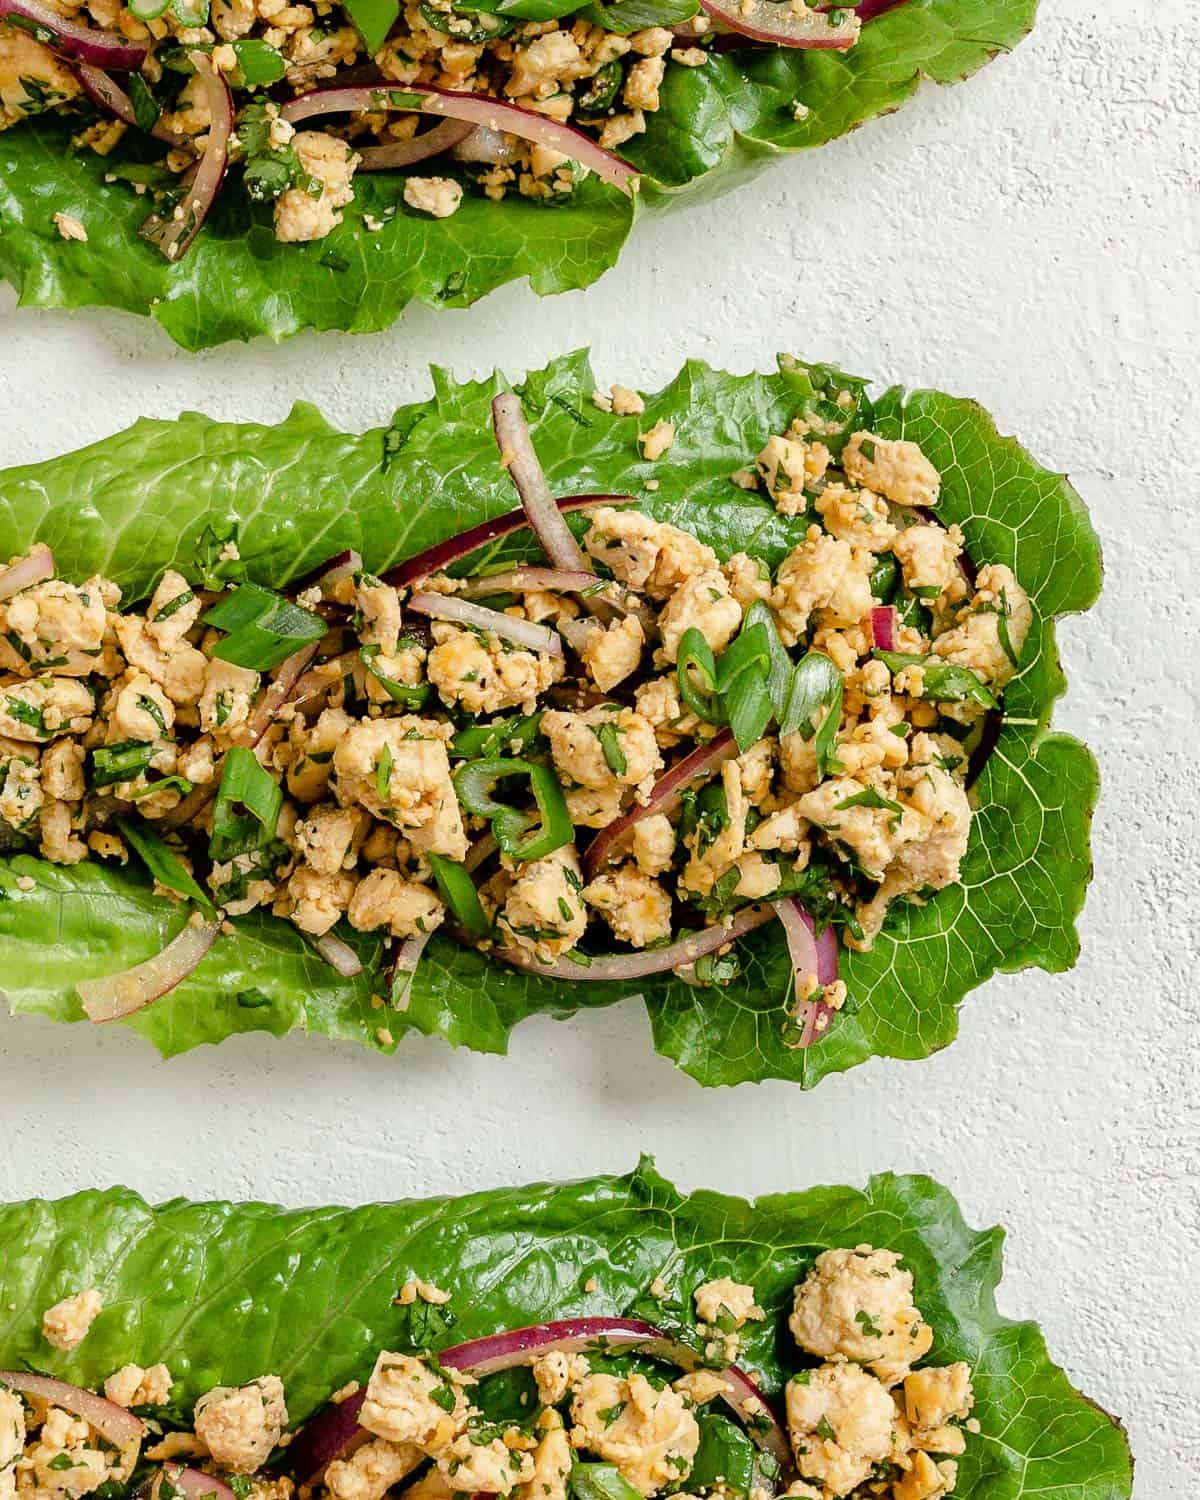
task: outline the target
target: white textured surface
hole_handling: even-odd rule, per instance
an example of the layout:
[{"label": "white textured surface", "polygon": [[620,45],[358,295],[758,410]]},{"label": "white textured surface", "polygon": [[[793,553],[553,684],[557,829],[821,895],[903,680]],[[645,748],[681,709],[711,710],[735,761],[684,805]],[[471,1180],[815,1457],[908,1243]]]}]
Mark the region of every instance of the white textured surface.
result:
[{"label": "white textured surface", "polygon": [[882,1168],[930,1171],[956,1190],[970,1221],[1010,1227],[1004,1311],[1038,1318],[1073,1378],[1128,1421],[1139,1462],[1139,1500],[1183,1500],[1200,1478],[1200,956],[1195,895],[1200,879],[1200,781],[1196,769],[1200,551],[1200,301],[1200,35],[1193,0],[1045,0],[1038,36],[963,89],[935,94],[810,159],[788,162],[734,198],[645,226],[620,268],[590,292],[543,303],[513,287],[469,313],[417,313],[391,334],[354,340],[334,336],[185,357],[149,326],[121,316],[20,314],[0,291],[0,464],[48,457],[134,420],[193,407],[221,417],[280,418],[294,397],[315,399],[336,422],[364,427],[426,389],[430,359],[476,375],[497,363],[513,374],[588,340],[600,375],[653,386],[694,353],[737,370],[766,365],[781,346],[878,376],[975,395],[1045,462],[1070,472],[1092,507],[1106,545],[1109,585],[1098,613],[1061,631],[1072,690],[1058,717],[1099,751],[1106,788],[1096,828],[1096,884],[1083,921],[1084,957],[1073,975],[1002,978],[967,1002],[959,1043],[925,1064],[871,1064],[807,1097],[780,1084],[704,1094],[653,1053],[639,1006],[519,1028],[508,1059],[474,1057],[417,1039],[393,1060],[318,1041],[245,1037],[164,1065],[129,1035],[0,1018],[0,1199],[125,1181],[149,1194],[268,1196],[292,1203],[375,1198],[628,1167],[644,1147],[681,1183],[750,1192],[864,1178]]}]

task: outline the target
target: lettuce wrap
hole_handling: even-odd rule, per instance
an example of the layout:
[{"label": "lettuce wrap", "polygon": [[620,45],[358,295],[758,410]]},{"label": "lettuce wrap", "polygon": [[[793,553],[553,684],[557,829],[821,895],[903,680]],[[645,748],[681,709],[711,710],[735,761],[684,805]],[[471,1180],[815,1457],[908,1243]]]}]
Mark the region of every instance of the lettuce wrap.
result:
[{"label": "lettuce wrap", "polygon": [[[899,1258],[933,1338],[930,1365],[961,1361],[971,1369],[975,1400],[953,1492],[961,1500],[1117,1500],[1131,1492],[1131,1459],[1121,1426],[1075,1390],[1050,1357],[1035,1324],[1002,1319],[993,1300],[1001,1275],[1002,1230],[971,1231],[949,1192],[927,1177],[877,1175],[864,1190],[825,1186],[750,1202],[704,1190],[683,1196],[644,1160],[632,1175],[359,1207],[289,1210],[266,1204],[174,1201],[155,1207],[124,1188],[0,1206],[0,1367],[19,1383],[27,1370],[94,1388],[121,1367],[160,1367],[171,1399],[135,1409],[155,1422],[151,1433],[190,1427],[192,1404],[217,1383],[228,1390],[271,1373],[286,1393],[288,1429],[302,1428],[336,1390],[344,1401],[369,1377],[379,1351],[435,1351],[557,1319],[648,1318],[686,1350],[705,1288],[752,1287],[758,1305],[738,1333],[738,1362],[771,1407],[801,1365],[786,1326],[793,1288],[831,1247],[885,1246]],[[43,1334],[42,1315],[57,1299],[77,1297],[88,1291],[90,1325],[72,1352],[59,1352]],[[494,1420],[519,1422],[527,1400],[515,1370],[470,1388],[472,1397]],[[337,1408],[326,1412],[271,1463],[284,1473],[311,1465],[315,1431]],[[135,1486],[111,1484],[114,1497]]]},{"label": "lettuce wrap", "polygon": [[[941,85],[959,80],[1018,43],[1033,25],[1037,0],[902,0],[901,4],[859,6],[865,18],[858,41],[846,51],[766,46],[735,36],[702,36],[689,66],[670,62],[660,86],[630,96],[658,106],[637,122],[646,128],[612,148],[639,176],[637,192],[623,191],[596,172],[564,171],[553,191],[530,197],[485,180],[471,163],[440,157],[397,170],[358,170],[351,199],[316,228],[290,227],[289,235],[322,234],[310,243],[280,243],[271,217],[283,193],[305,219],[305,192],[323,193],[311,154],[299,160],[285,139],[274,145],[262,113],[283,84],[264,82],[252,96],[239,91],[237,80],[279,78],[285,65],[278,51],[259,36],[225,45],[234,86],[236,159],[193,244],[166,246],[174,261],[139,235],[159,193],[157,238],[179,239],[169,213],[172,174],[161,165],[169,141],[204,127],[209,115],[190,117],[170,96],[195,64],[191,48],[213,53],[213,32],[187,31],[165,70],[156,62],[152,87],[134,86],[126,73],[103,74],[83,91],[70,70],[28,80],[29,64],[0,55],[0,121],[16,121],[0,133],[0,272],[17,288],[23,305],[66,307],[105,305],[155,317],[178,344],[194,349],[262,334],[278,339],[304,328],[372,331],[388,327],[414,299],[433,306],[465,306],[507,281],[526,278],[540,295],[586,286],[614,264],[638,214],[710,195],[755,174],[780,155],[818,146],[907,101],[925,78]],[[550,16],[604,27],[616,38],[695,24],[696,0],[629,0],[580,8],[547,0],[492,0],[470,9],[494,20]],[[347,10],[376,49],[398,7],[359,0]],[[106,129],[114,106],[90,103],[117,88],[117,110],[139,125],[114,144]],[[300,62],[304,87],[337,83],[336,69]],[[545,169],[550,174],[573,148],[559,139]],[[107,154],[71,145],[87,129]],[[225,156],[204,174],[210,188],[220,184]],[[694,54],[698,41],[684,34],[673,51]],[[409,177],[443,187],[405,190]],[[452,213],[444,200],[466,188]],[[334,18],[321,18],[323,33],[333,34]]]},{"label": "lettuce wrap", "polygon": [[[346,931],[362,972],[343,979],[286,923],[260,910],[239,918],[186,980],[124,1022],[168,1055],[245,1030],[306,1030],[391,1051],[409,1028],[482,1050],[504,1051],[510,1029],[524,1016],[613,1003],[636,989],[650,1012],[656,1047],[706,1085],[783,1076],[806,1086],[875,1055],[920,1058],[953,1040],[961,997],[997,970],[1069,968],[1079,948],[1074,925],[1090,874],[1088,827],[1098,785],[1094,763],[1081,744],[1048,728],[1063,682],[1055,646],[1055,616],[1088,608],[1100,587],[1100,549],[1079,498],[1064,479],[1041,468],[972,403],[931,391],[867,393],[865,382],[785,357],[775,375],[730,376],[693,362],[635,418],[598,410],[586,355],[558,360],[518,386],[549,483],[557,495],[615,492],[636,495],[639,509],[688,530],[724,558],[741,549],[775,567],[805,533],[806,517],[782,515],[766,496],[730,482],[767,440],[834,385],[857,392],[858,420],[885,438],[913,439],[943,475],[938,518],[961,528],[972,562],[1008,564],[1029,596],[1034,614],[992,747],[972,787],[974,814],[960,881],[922,902],[897,906],[870,951],[845,953],[840,974],[850,998],[811,1047],[790,1046],[783,1023],[793,970],[783,933],[775,922],[748,935],[737,974],[702,985],[666,972],[638,984],[566,982],[501,967],[442,931],[434,933],[402,1008],[381,1012],[376,996],[388,992],[376,936]],[[511,507],[511,483],[496,459],[488,412],[502,379],[463,384],[435,369],[433,399],[400,409],[389,426],[358,436],[335,432],[312,407],[299,406],[277,427],[216,423],[190,413],[173,422],[149,421],[73,455],[0,474],[0,557],[46,542],[66,578],[105,571],[131,599],[146,598],[168,565],[190,577],[238,574],[281,589],[343,549],[356,549],[372,573]],[[145,871],[86,862],[67,866],[19,851],[0,861],[0,973],[12,1010],[80,1021],[79,981],[126,968],[159,953],[184,926],[188,913],[155,895]],[[674,448],[656,463],[642,457],[636,435],[658,423],[674,424]],[[537,555],[529,539],[518,533],[482,554],[488,565]]]}]

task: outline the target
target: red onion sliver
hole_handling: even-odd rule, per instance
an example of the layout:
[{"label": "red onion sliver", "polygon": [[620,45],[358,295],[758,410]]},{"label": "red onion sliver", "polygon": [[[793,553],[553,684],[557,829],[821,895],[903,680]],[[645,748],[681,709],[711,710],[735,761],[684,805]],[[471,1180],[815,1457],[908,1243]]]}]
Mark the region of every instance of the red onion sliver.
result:
[{"label": "red onion sliver", "polygon": [[393,141],[382,145],[361,148],[359,171],[375,171],[396,169],[411,165],[452,149],[475,133],[475,128],[469,122],[447,119],[424,132],[404,141]]},{"label": "red onion sliver", "polygon": [[[175,1491],[193,1500],[236,1500],[235,1492],[225,1483],[216,1476],[194,1468],[165,1464],[162,1470],[162,1475]],[[161,1489],[156,1489],[155,1494],[161,1494]]]},{"label": "red onion sliver", "polygon": [[9,598],[25,589],[53,578],[55,574],[54,560],[50,548],[39,542],[31,548],[29,554],[8,567],[0,571],[0,601]]},{"label": "red onion sliver", "polygon": [[321,643],[315,641],[303,647],[282,663],[275,678],[259,702],[246,724],[241,742],[253,748],[277,717],[280,710],[291,696],[301,676],[318,653]]},{"label": "red onion sliver", "polygon": [[535,622],[519,619],[451,595],[420,592],[411,595],[407,607],[415,612],[495,634],[529,650],[559,656],[563,654],[562,640],[554,630]]},{"label": "red onion sliver", "polygon": [[582,962],[567,957],[548,964],[540,962],[522,950],[494,949],[496,957],[523,971],[576,983],[583,982],[632,981],[692,964],[699,958],[718,950],[772,919],[775,914],[770,906],[756,906],[744,908],[726,925],[709,927],[662,948],[591,958]]},{"label": "red onion sliver", "polygon": [[[610,606],[621,613],[637,617],[647,638],[657,633],[657,624],[652,610],[638,594],[613,580],[602,580],[592,572],[532,566],[515,568],[501,573],[481,575],[467,579],[458,591],[458,598],[485,597],[494,593],[537,591],[578,593],[586,595],[585,603],[594,600]],[[566,622],[560,622],[560,630],[566,633],[563,627]]]},{"label": "red onion sliver", "polygon": [[464,869],[471,873],[490,857],[497,852],[499,845],[493,833],[487,833],[481,837],[471,846],[463,863]]},{"label": "red onion sliver", "polygon": [[634,168],[603,148],[581,131],[495,97],[414,84],[403,85],[382,83],[369,86],[334,87],[307,92],[284,105],[281,114],[292,124],[327,113],[359,113],[389,109],[429,113],[512,134],[555,151],[596,172],[603,179],[631,197],[638,174]]},{"label": "red onion sliver", "polygon": [[[530,526],[529,517],[523,509],[516,509],[484,521],[433,546],[394,566],[383,575],[383,581],[397,587],[406,587],[443,570],[491,543]],[[585,494],[557,499],[555,503],[560,513],[565,514],[596,507],[636,504],[635,497],[617,494]]]},{"label": "red onion sliver", "polygon": [[360,553],[353,549],[343,549],[291,583],[288,590],[289,596],[293,597],[314,587],[321,587],[324,591],[336,583],[362,570],[363,561]]},{"label": "red onion sliver", "polygon": [[590,573],[594,571],[566,524],[552,496],[534,447],[521,402],[513,392],[504,392],[493,399],[492,408],[495,437],[501,460],[519,494],[523,508],[553,568]]},{"label": "red onion sliver", "polygon": [[[816,971],[819,982],[824,986],[836,982],[839,976],[839,946],[835,929],[829,923],[816,939],[817,961]],[[804,916],[807,921],[813,921],[810,915],[805,909]]]},{"label": "red onion sliver", "polygon": [[469,134],[451,153],[456,160],[470,164],[505,165],[516,159],[518,152],[516,145],[503,133],[481,126],[472,130]]},{"label": "red onion sliver", "polygon": [[[78,65],[77,72],[85,92],[93,102],[130,126],[140,129],[131,100],[125,90],[103,69],[86,63]],[[189,137],[169,130],[157,120],[149,132],[152,137],[174,147],[188,145]]]},{"label": "red onion sliver", "polygon": [[854,45],[860,30],[860,20],[851,10],[843,8],[846,18],[834,25],[826,14],[816,10],[795,11],[787,3],[775,3],[771,0],[700,0],[701,7],[715,22],[739,35],[774,45],[794,48],[846,50]]},{"label": "red onion sliver", "polygon": [[894,606],[880,606],[872,609],[870,614],[872,639],[876,648],[889,651],[895,650],[896,611]]},{"label": "red onion sliver", "polygon": [[297,706],[317,695],[328,692],[341,681],[347,673],[361,669],[361,662],[357,648],[340,656],[330,658],[304,672],[297,681],[287,700]]},{"label": "red onion sliver", "polygon": [[169,262],[176,263],[186,254],[215,202],[227,169],[229,139],[232,132],[234,113],[232,97],[228,86],[205,53],[192,51],[189,58],[201,82],[211,121],[203,154],[196,168],[185,177],[182,201],[168,214],[151,213],[139,231],[140,235],[159,249]]},{"label": "red onion sliver", "polygon": [[343,978],[355,978],[362,972],[362,963],[357,954],[341,939],[330,932],[312,941],[313,949]]},{"label": "red onion sliver", "polygon": [[174,939],[158,954],[120,973],[80,982],[76,985],[86,1016],[95,1023],[109,1022],[133,1014],[172,990],[194,971],[212,947],[219,932],[219,924],[215,921],[200,923],[189,921]]},{"label": "red onion sliver", "polygon": [[148,1432],[146,1424],[133,1413],[113,1402],[88,1390],[50,1377],[22,1371],[0,1370],[0,1384],[25,1395],[48,1402],[82,1419],[110,1443],[123,1450],[141,1441]]},{"label": "red onion sliver", "polygon": [[132,71],[141,67],[148,50],[147,44],[132,42],[118,33],[94,29],[68,19],[37,0],[0,0],[0,20],[7,16],[20,18],[33,25],[24,28],[34,39],[66,59],[121,71]]},{"label": "red onion sliver", "polygon": [[584,874],[588,881],[592,880],[619,850],[637,822],[655,813],[666,813],[673,809],[687,785],[698,778],[711,776],[724,762],[739,753],[730,728],[723,728],[711,741],[699,746],[678,762],[656,783],[647,802],[634,808],[600,831],[589,845],[583,857]]},{"label": "red onion sliver", "polygon": [[403,1012],[408,1006],[411,986],[425,948],[433,935],[432,931],[413,933],[403,941],[395,956],[391,969],[392,992],[391,996],[393,1008]]},{"label": "red onion sliver", "polygon": [[[892,10],[899,8],[908,2],[908,0],[860,0],[860,3],[850,7],[864,24],[871,21]],[[819,8],[825,11],[840,8],[834,5],[823,5]]]},{"label": "red onion sliver", "polygon": [[[820,985],[832,983],[837,977],[837,941],[831,926],[826,928],[819,943],[815,936],[815,924],[803,905],[795,897],[787,897],[772,904],[783,926],[793,967],[797,996],[807,984],[808,975],[815,976]],[[795,1018],[800,1028],[798,1048],[807,1049],[825,1033],[835,1012],[831,1006],[819,998],[798,1004]]]},{"label": "red onion sliver", "polygon": [[459,597],[478,597],[496,593],[535,591],[562,592],[576,592],[600,586],[601,582],[592,572],[539,567],[519,567],[500,573],[481,575],[467,579],[459,591]]},{"label": "red onion sliver", "polygon": [[337,1459],[344,1459],[372,1436],[358,1424],[358,1416],[365,1398],[365,1390],[360,1390],[340,1402],[332,1402],[313,1417],[298,1431],[288,1450],[288,1462],[299,1484],[314,1486],[320,1481],[328,1464]]}]

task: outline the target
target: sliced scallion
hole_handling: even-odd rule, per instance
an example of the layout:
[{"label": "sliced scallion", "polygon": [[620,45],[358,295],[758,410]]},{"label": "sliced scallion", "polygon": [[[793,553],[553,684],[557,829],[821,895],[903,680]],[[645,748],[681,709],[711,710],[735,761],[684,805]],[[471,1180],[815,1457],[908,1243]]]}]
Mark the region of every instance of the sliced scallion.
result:
[{"label": "sliced scallion", "polygon": [[157,882],[164,887],[196,903],[210,912],[214,909],[211,900],[190,874],[179,855],[142,821],[129,818],[117,818],[116,823],[121,834],[139,856]]},{"label": "sliced scallion", "polygon": [[463,866],[435,853],[429,853],[428,858],[439,890],[457,920],[466,930],[479,937],[489,937],[492,930],[471,875]]},{"label": "sliced scallion", "polygon": [[245,747],[234,746],[225,754],[220,782],[213,807],[209,852],[214,863],[222,863],[259,848],[275,836],[283,799],[282,788],[258,762],[253,753]]},{"label": "sliced scallion", "polygon": [[156,751],[152,744],[141,741],[131,740],[108,746],[98,747],[92,753],[92,786],[97,789],[121,782],[132,781],[146,770]]},{"label": "sliced scallion", "polygon": [[272,590],[248,582],[240,585],[211,608],[204,617],[204,623],[228,633],[211,654],[216,658],[247,669],[260,672],[272,670],[306,644],[320,640],[328,628],[320,615],[299,606]]},{"label": "sliced scallion", "polygon": [[717,672],[715,659],[711,646],[700,630],[690,626],[684,633],[677,648],[677,679],[681,700],[691,712],[704,721],[713,724],[721,724],[725,722],[717,689]]}]

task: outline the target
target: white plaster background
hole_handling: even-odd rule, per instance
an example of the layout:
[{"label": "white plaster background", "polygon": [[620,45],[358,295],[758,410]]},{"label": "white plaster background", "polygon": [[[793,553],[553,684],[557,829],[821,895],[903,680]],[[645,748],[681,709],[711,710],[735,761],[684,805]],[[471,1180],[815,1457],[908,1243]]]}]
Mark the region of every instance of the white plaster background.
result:
[{"label": "white plaster background", "polygon": [[1096,881],[1083,921],[1083,958],[1072,975],[1002,977],[966,1003],[959,1043],[924,1064],[872,1063],[805,1096],[781,1084],[705,1093],[653,1055],[640,1005],[521,1026],[506,1059],[471,1056],[416,1038],[394,1060],[304,1038],[243,1037],[163,1065],[133,1036],[0,1018],[0,1199],[124,1181],[150,1195],[263,1196],[288,1202],[355,1201],[626,1168],[647,1148],[680,1183],[753,1193],[865,1177],[878,1169],[930,1171],[955,1189],[971,1222],[1009,1226],[1005,1312],[1038,1319],[1073,1378],[1127,1420],[1139,1462],[1139,1500],[1182,1500],[1200,1481],[1200,937],[1200,785],[1195,758],[1200,647],[1200,304],[1200,29],[1193,0],[1046,0],[1037,36],[964,88],[926,93],[901,113],[706,208],[646,223],[619,268],[589,292],[544,302],[512,287],[470,312],[418,312],[381,337],[327,336],[184,356],[150,325],[124,316],[20,313],[0,290],[0,464],[47,458],[149,414],[167,417],[188,406],[225,418],[277,419],[301,396],[350,427],[381,422],[398,401],[426,393],[430,359],[476,376],[498,363],[514,374],[589,340],[600,376],[653,387],[692,353],[743,371],[787,348],[879,377],[975,395],[1045,462],[1069,472],[1090,504],[1106,545],[1109,584],[1099,611],[1061,631],[1071,690],[1058,719],[1098,750],[1106,787],[1095,829]]}]

